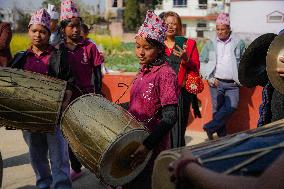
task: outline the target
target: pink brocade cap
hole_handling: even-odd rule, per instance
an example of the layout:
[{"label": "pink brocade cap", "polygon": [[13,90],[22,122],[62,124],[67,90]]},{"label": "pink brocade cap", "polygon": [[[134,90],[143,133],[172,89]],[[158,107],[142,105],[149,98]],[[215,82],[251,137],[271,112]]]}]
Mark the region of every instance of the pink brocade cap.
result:
[{"label": "pink brocade cap", "polygon": [[46,10],[45,9],[41,9],[37,11],[31,16],[31,17],[28,27],[29,27],[34,24],[39,24],[45,26],[49,31],[50,29],[50,16]]},{"label": "pink brocade cap", "polygon": [[80,15],[73,1],[71,0],[63,0],[61,3],[61,12],[60,19],[61,21],[64,20],[70,19],[74,17],[80,17]]},{"label": "pink brocade cap", "polygon": [[216,23],[216,25],[230,25],[230,21],[229,14],[227,13],[220,13],[217,18]]},{"label": "pink brocade cap", "polygon": [[146,38],[150,38],[159,41],[160,43],[164,43],[165,37],[165,32],[167,31],[167,27],[163,20],[156,15],[153,11],[149,10],[148,9],[144,22],[141,26],[136,35],[136,36],[140,36]]}]

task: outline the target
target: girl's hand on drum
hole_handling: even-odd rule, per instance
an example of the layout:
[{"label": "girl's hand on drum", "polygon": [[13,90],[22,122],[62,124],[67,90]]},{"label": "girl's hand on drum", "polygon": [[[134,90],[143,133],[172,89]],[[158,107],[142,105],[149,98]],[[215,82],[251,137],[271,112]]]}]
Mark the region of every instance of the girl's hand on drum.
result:
[{"label": "girl's hand on drum", "polygon": [[[284,67],[280,68],[277,68],[277,72],[279,73],[281,77],[284,77]],[[284,56],[280,56],[279,59],[283,64],[284,62]]]},{"label": "girl's hand on drum", "polygon": [[192,154],[190,150],[183,150],[181,154],[180,158],[175,161],[170,163],[168,168],[171,174],[171,181],[174,182],[178,180],[176,179],[180,179],[184,177],[185,175],[185,169],[187,165],[191,162],[195,162],[196,159]]},{"label": "girl's hand on drum", "polygon": [[134,169],[144,161],[146,157],[149,152],[149,150],[142,144],[134,151],[133,155],[132,153],[130,157],[132,160],[130,166],[133,170]]}]

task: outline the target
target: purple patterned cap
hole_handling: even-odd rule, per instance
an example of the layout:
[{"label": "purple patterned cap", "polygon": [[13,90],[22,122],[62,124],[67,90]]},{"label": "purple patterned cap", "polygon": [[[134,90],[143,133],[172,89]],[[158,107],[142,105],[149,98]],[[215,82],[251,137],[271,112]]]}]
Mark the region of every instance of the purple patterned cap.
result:
[{"label": "purple patterned cap", "polygon": [[50,16],[46,10],[45,9],[41,9],[37,11],[36,11],[32,16],[28,26],[29,27],[33,24],[39,24],[45,26],[49,31],[50,29]]},{"label": "purple patterned cap", "polygon": [[217,18],[216,23],[216,25],[230,25],[230,21],[229,14],[227,13],[220,13]]},{"label": "purple patterned cap", "polygon": [[70,19],[74,17],[80,17],[80,15],[76,7],[74,2],[71,0],[63,0],[61,3],[61,12],[60,19],[61,21],[64,20]]},{"label": "purple patterned cap", "polygon": [[167,27],[163,20],[154,13],[153,11],[149,10],[148,9],[144,22],[141,26],[136,35],[136,36],[140,36],[146,38],[146,37],[149,38],[159,41],[160,43],[164,43],[165,37],[165,32],[167,31]]}]

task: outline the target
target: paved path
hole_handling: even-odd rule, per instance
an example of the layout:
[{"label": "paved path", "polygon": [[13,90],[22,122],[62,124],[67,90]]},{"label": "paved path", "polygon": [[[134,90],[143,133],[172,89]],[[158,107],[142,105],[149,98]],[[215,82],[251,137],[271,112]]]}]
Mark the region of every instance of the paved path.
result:
[{"label": "paved path", "polygon": [[[22,135],[22,131],[9,131],[4,128],[0,128],[0,149],[3,157],[4,169],[3,178],[2,189],[36,189],[35,184],[35,176],[29,162],[28,151],[27,146],[24,141]],[[105,189],[105,188],[94,175],[88,169],[83,169],[84,175],[73,183],[73,188],[76,189]],[[204,133],[194,132],[189,132],[186,138],[187,144],[191,145],[202,142],[206,137]]]}]

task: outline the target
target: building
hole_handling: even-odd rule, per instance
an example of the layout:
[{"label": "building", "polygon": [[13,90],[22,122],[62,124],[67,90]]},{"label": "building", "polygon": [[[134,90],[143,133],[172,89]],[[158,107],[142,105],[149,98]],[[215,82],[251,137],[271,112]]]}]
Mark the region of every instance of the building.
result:
[{"label": "building", "polygon": [[230,14],[231,24],[232,30],[243,38],[245,38],[250,41],[254,39],[262,34],[267,33],[273,33],[278,34],[279,31],[284,28],[284,0],[231,0]]},{"label": "building", "polygon": [[126,0],[105,0],[106,2],[105,16],[106,18],[115,19],[119,21],[122,21],[123,17],[123,14],[124,8],[126,4]]},{"label": "building", "polygon": [[163,0],[161,5],[158,5],[155,11],[156,14],[159,14],[165,11],[172,11],[176,12],[180,15],[183,24],[183,28],[185,32],[185,36],[194,38],[199,37],[210,37],[214,34],[215,26],[215,22],[217,15],[221,12],[229,12],[230,5],[229,0],[221,0],[223,1],[215,0]]}]

